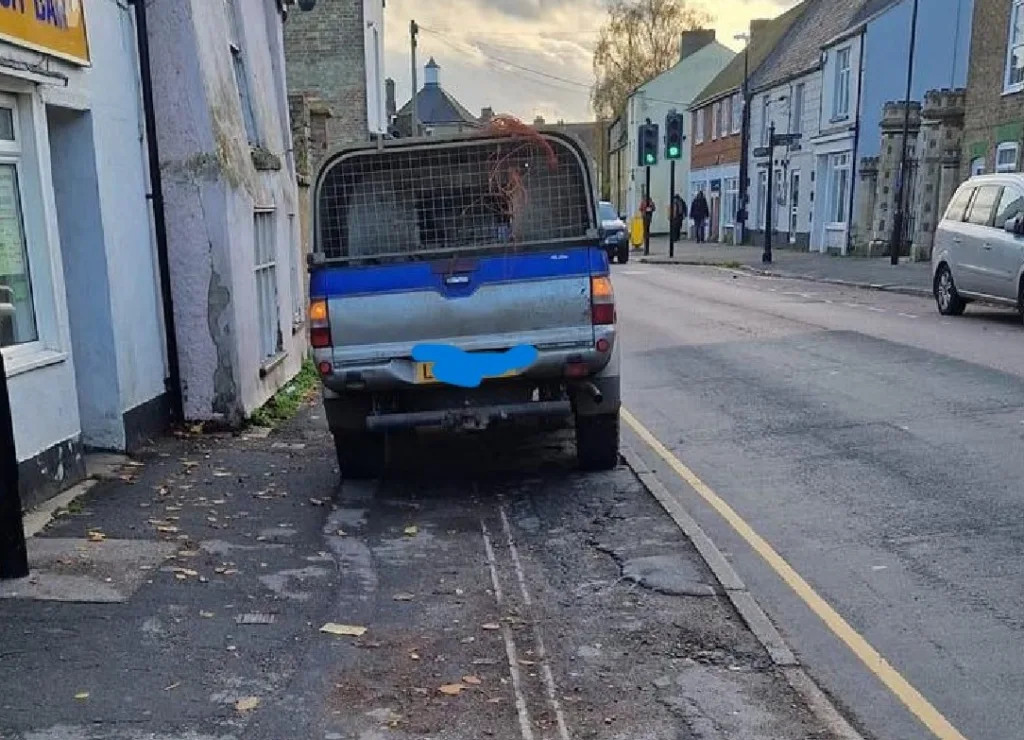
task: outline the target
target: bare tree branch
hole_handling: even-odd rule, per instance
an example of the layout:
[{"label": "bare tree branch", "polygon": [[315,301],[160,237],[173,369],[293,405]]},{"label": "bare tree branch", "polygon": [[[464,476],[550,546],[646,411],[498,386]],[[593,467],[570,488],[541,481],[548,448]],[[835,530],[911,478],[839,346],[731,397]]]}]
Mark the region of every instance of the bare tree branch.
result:
[{"label": "bare tree branch", "polygon": [[600,33],[593,57],[593,64],[596,80],[591,97],[592,106],[598,117],[612,118],[622,112],[629,94],[642,84],[673,66],[678,60],[680,36],[685,31],[708,27],[714,19],[708,13],[689,5],[688,0],[613,0],[608,13],[608,18]]}]

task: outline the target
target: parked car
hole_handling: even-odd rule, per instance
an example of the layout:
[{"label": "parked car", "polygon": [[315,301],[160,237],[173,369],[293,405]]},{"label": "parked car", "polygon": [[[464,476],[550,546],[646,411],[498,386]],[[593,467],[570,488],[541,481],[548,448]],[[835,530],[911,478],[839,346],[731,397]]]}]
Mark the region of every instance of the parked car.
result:
[{"label": "parked car", "polygon": [[620,264],[626,264],[629,259],[629,242],[626,223],[616,212],[614,207],[610,202],[601,201],[598,206],[600,222],[599,233],[601,245],[608,254],[610,263],[617,258]]},{"label": "parked car", "polygon": [[578,463],[584,469],[613,469],[619,454],[620,366],[615,305],[608,258],[597,238],[599,218],[587,156],[576,139],[556,132],[511,134],[481,134],[402,140],[347,149],[327,157],[319,170],[314,193],[314,249],[310,257],[310,341],[322,384],[326,416],[343,478],[375,477],[384,464],[387,435],[396,431],[436,426],[451,431],[472,431],[525,419],[574,420]]},{"label": "parked car", "polygon": [[1024,314],[1024,173],[1006,173],[974,176],[958,188],[937,227],[932,255],[933,289],[938,309],[944,315],[961,315],[968,303],[978,299],[1012,306]]}]

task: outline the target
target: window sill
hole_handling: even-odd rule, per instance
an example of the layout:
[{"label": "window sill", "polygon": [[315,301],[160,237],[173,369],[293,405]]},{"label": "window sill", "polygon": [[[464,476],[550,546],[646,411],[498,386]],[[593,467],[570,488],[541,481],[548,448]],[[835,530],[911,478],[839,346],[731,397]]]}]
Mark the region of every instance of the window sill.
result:
[{"label": "window sill", "polygon": [[10,357],[6,354],[8,350],[16,350],[24,348],[13,347],[5,349],[4,362],[7,376],[9,379],[21,374],[64,362],[69,355],[65,352],[61,352],[49,349],[39,349],[22,352],[18,351],[12,352]]},{"label": "window sill", "polygon": [[287,352],[281,351],[261,364],[259,371],[260,379],[264,378],[280,365],[288,356]]},{"label": "window sill", "polygon": [[1024,92],[1024,83],[1014,85],[1005,87],[1004,88],[1001,95],[1005,97],[1006,96],[1018,94]]},{"label": "window sill", "polygon": [[835,115],[829,119],[829,124],[836,124],[845,122],[849,121],[850,117],[848,113],[841,115]]}]

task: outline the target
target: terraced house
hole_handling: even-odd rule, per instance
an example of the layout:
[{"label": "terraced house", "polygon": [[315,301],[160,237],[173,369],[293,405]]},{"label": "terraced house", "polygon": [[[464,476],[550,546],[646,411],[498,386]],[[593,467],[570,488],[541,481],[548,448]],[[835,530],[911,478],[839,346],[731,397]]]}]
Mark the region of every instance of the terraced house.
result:
[{"label": "terraced house", "polygon": [[1012,172],[1021,170],[1021,151],[1024,144],[1024,0],[974,0],[974,5],[971,54],[965,105],[964,144],[967,154],[961,164],[961,177],[988,172]]}]

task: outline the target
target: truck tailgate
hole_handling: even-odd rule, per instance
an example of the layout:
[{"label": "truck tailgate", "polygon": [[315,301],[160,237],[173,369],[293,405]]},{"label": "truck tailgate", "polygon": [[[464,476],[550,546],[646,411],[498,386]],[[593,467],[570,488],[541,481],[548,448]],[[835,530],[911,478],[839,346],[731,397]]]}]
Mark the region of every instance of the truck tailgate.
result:
[{"label": "truck tailgate", "polygon": [[328,299],[334,363],[343,364],[409,357],[414,345],[432,342],[450,344],[466,350],[499,350],[526,343],[540,350],[592,346],[595,340],[591,318],[590,275],[607,273],[606,256],[598,250],[579,248],[489,255],[377,266],[323,267],[313,272],[310,296]]}]

